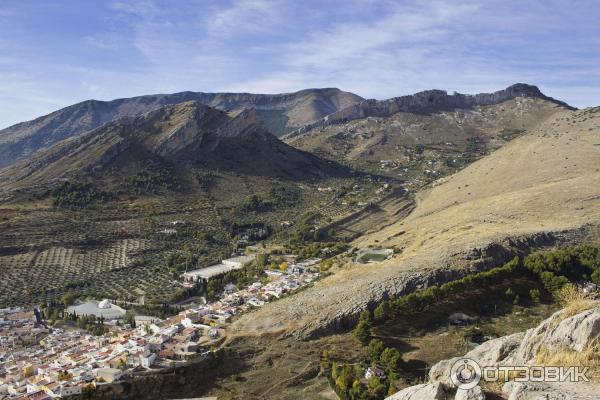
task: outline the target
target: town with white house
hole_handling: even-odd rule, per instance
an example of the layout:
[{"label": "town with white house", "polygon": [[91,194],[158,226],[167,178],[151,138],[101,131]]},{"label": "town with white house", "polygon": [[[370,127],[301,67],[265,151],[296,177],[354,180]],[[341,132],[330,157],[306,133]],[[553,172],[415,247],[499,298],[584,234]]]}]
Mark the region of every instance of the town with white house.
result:
[{"label": "town with white house", "polygon": [[[227,335],[227,326],[232,318],[309,284],[318,278],[320,274],[311,268],[319,263],[321,259],[310,259],[302,262],[288,263],[286,269],[264,270],[268,280],[258,281],[239,289],[233,284],[227,284],[217,301],[184,310],[173,316],[163,319],[147,316],[135,316],[135,327],[117,322],[123,319],[124,310],[105,299],[99,302],[89,302],[68,308],[76,313],[88,312],[106,320],[109,332],[96,336],[74,326],[58,328],[48,326],[38,309],[10,308],[0,310],[0,399],[41,400],[67,397],[95,390],[98,385],[111,384],[135,375],[181,365],[208,357],[217,349]],[[250,254],[227,259],[216,265],[184,273],[182,277],[182,284],[188,287],[240,268],[254,259]]]}]

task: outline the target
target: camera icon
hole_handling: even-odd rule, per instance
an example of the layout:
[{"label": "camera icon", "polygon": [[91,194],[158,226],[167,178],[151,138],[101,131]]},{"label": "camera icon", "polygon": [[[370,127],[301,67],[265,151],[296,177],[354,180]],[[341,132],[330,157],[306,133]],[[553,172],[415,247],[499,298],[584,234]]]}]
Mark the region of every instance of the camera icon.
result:
[{"label": "camera icon", "polygon": [[471,359],[467,358],[461,358],[454,363],[450,372],[450,378],[452,382],[457,388],[465,390],[471,389],[478,385],[482,376],[482,370],[478,363]]}]

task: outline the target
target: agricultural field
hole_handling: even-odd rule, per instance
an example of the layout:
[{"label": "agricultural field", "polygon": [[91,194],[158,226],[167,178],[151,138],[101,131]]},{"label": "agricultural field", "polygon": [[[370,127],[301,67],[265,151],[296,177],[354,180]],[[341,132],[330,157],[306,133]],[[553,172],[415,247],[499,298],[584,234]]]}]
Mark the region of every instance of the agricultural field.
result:
[{"label": "agricultural field", "polygon": [[317,183],[299,183],[256,177],[244,177],[223,173],[212,176],[210,186],[201,190],[190,190],[183,192],[165,192],[160,195],[122,196],[112,201],[90,205],[79,209],[60,208],[46,198],[24,195],[0,206],[0,307],[41,303],[62,298],[63,294],[70,293],[79,297],[104,298],[128,302],[163,303],[179,300],[186,295],[179,278],[180,271],[167,262],[173,253],[190,258],[189,268],[207,266],[260,239],[253,236],[257,232],[261,232],[260,240],[278,243],[289,241],[296,229],[296,224],[306,212],[312,212],[315,229],[324,229],[330,224],[362,208],[370,201],[377,201],[385,195],[377,192],[383,184],[371,178],[335,179]]}]

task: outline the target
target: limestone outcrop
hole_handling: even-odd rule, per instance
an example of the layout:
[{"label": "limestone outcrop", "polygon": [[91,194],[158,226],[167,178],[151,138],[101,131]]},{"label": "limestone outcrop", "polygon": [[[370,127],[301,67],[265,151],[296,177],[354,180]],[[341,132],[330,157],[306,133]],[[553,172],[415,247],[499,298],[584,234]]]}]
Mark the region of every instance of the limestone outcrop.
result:
[{"label": "limestone outcrop", "polygon": [[[427,390],[440,390],[450,393],[455,391],[455,400],[485,400],[485,395],[479,386],[469,389],[457,388],[451,378],[452,366],[460,359],[467,358],[476,362],[480,367],[503,366],[519,367],[536,364],[536,358],[542,350],[556,355],[565,352],[584,352],[593,347],[600,336],[600,306],[590,303],[590,308],[571,316],[568,308],[558,311],[535,327],[527,331],[487,341],[463,356],[440,361],[431,368],[429,374],[430,383],[409,387],[394,395],[405,396]],[[503,385],[502,391],[508,400],[540,400],[544,399],[563,400],[588,400],[597,399],[600,392],[600,384],[586,381],[570,382],[518,382],[511,380]],[[421,397],[392,397],[387,399],[416,399]]]}]

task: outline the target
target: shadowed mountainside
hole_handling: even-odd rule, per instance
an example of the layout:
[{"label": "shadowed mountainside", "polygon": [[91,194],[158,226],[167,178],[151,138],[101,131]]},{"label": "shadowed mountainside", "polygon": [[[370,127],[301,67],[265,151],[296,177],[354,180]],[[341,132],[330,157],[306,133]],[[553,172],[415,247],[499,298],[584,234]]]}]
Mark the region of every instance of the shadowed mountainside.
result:
[{"label": "shadowed mountainside", "polygon": [[328,176],[349,176],[348,170],[334,163],[286,145],[265,129],[261,124],[257,113],[253,110],[246,110],[233,117],[222,111],[206,106],[195,101],[191,101],[163,107],[140,116],[121,118],[81,135],[63,140],[46,149],[42,150],[29,159],[21,161],[0,171],[0,179],[5,189],[23,188],[50,183],[57,180],[86,177],[112,179],[129,175],[149,164],[171,166],[184,165],[231,171],[249,175],[269,176],[297,180],[311,179]]},{"label": "shadowed mountainside", "polygon": [[236,113],[247,108],[256,108],[259,119],[267,129],[278,136],[363,100],[360,96],[333,88],[324,89],[308,89],[293,93],[277,94],[221,93],[183,92],[171,94],[160,94],[105,101],[90,100],[72,105],[31,121],[23,122],[4,129],[0,131],[0,168],[11,164],[20,159],[63,139],[71,137],[98,127],[106,123],[125,116],[137,116],[164,106],[193,100],[224,111]]}]

